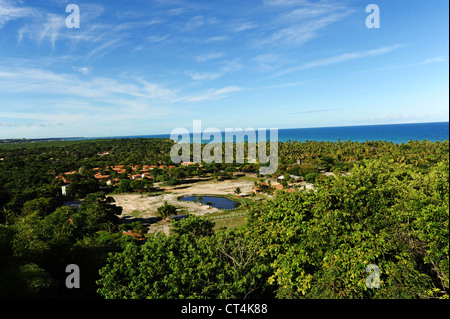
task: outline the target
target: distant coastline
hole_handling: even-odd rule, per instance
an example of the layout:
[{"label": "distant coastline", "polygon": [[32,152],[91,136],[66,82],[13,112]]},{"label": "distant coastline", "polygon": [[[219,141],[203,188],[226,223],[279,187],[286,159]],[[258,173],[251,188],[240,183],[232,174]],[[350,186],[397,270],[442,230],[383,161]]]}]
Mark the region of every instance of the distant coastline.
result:
[{"label": "distant coastline", "polygon": [[[425,140],[435,142],[449,140],[449,122],[434,122],[430,123],[387,124],[379,125],[344,126],[328,127],[278,129],[278,141],[282,142],[293,141],[298,141],[302,142],[311,141],[327,141],[331,142],[344,141],[362,142],[369,141],[376,141],[380,140],[399,144],[411,141],[421,141]],[[57,138],[19,139],[0,139],[0,143],[19,143],[32,142],[55,141],[70,141],[83,140],[106,139],[119,139],[123,138],[127,139],[140,138],[170,138],[170,134],[156,134],[152,135],[119,136],[101,137],[77,137]],[[225,137],[223,131],[221,136]]]},{"label": "distant coastline", "polygon": [[34,139],[20,138],[18,138],[0,139],[0,144],[11,143],[23,143],[40,142],[59,141],[79,140],[89,139],[88,138],[80,137],[72,137],[68,138],[38,138]]}]

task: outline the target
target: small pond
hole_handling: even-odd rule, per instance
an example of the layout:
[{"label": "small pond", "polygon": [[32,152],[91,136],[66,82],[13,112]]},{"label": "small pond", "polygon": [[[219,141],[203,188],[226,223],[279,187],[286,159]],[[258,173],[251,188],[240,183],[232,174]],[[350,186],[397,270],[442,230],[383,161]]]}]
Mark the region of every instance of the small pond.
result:
[{"label": "small pond", "polygon": [[[223,197],[203,196],[201,196],[201,200],[200,203],[205,205],[209,205],[216,208],[221,209],[233,209],[237,208],[240,204],[239,202],[233,201]],[[181,201],[198,201],[198,197],[196,196],[186,196],[179,199]]]}]

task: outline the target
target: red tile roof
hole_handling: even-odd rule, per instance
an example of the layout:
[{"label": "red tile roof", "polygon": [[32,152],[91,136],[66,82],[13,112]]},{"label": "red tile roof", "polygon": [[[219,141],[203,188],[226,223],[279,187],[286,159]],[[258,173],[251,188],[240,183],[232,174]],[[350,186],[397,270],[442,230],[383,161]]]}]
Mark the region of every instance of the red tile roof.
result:
[{"label": "red tile roof", "polygon": [[[142,174],[143,175],[149,178],[152,178],[148,171],[158,167],[161,169],[171,169],[177,167],[173,165],[166,166],[162,165],[141,165],[143,166],[137,165],[130,165],[132,171],[136,171],[139,167],[143,168],[139,171],[145,172],[147,173],[139,174],[129,174],[129,177],[142,178]],[[116,165],[108,167],[120,174],[126,173],[126,170],[123,168],[128,165]],[[101,180],[110,178],[110,175],[103,175],[99,172],[100,168],[97,167],[92,169],[97,173],[93,176],[97,179]],[[72,182],[64,177],[67,175],[71,175],[77,173],[77,170],[72,172],[67,172],[60,174],[55,177],[57,179],[62,179],[66,183]],[[196,164],[196,163],[187,162],[189,165]],[[117,178],[112,181],[118,181]]]},{"label": "red tile roof", "polygon": [[106,179],[110,177],[110,175],[102,175],[99,173],[94,176],[96,179]]},{"label": "red tile roof", "polygon": [[198,163],[190,162],[182,162],[181,165],[186,166],[190,165],[194,165]]},{"label": "red tile roof", "polygon": [[132,230],[124,232],[123,231],[123,235],[127,235],[137,239],[139,240],[143,240],[147,239],[143,235],[138,233],[139,232],[135,232]]}]

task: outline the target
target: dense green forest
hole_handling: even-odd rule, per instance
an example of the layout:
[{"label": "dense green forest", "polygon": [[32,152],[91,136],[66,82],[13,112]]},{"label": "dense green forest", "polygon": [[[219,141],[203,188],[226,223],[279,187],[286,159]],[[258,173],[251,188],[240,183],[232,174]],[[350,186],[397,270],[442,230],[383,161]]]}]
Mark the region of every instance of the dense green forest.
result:
[{"label": "dense green forest", "polygon": [[[0,145],[0,298],[414,298],[449,298],[449,142],[411,141],[403,145],[379,141],[361,143],[348,141],[338,142],[279,142],[279,169],[272,177],[287,174],[302,176],[315,183],[315,191],[281,191],[248,209],[246,225],[238,228],[214,230],[212,221],[195,216],[173,222],[173,234],[148,237],[145,242],[121,234],[125,230],[142,226],[123,224],[118,217],[122,211],[107,195],[113,192],[150,192],[153,181],[181,181],[186,178],[206,175],[233,179],[232,172],[258,173],[259,164],[211,164],[155,169],[150,184],[126,182],[126,176],[116,176],[121,181],[119,186],[109,186],[95,179],[93,167],[108,172],[113,165],[174,165],[169,158],[173,141],[160,139],[113,139],[109,140],[56,141]],[[66,289],[67,264],[77,264],[82,272],[80,289]],[[366,285],[368,264],[378,265],[380,272],[380,287],[369,289]],[[75,170],[66,197],[61,192],[62,181],[57,175]],[[79,209],[62,205],[66,200],[84,199]],[[334,172],[334,176],[325,176],[322,172]]]}]

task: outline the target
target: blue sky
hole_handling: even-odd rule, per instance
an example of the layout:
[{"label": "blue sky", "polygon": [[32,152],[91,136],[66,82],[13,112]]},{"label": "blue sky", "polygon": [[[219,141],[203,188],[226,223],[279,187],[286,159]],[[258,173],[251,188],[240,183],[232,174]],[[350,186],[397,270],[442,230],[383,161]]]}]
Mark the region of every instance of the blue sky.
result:
[{"label": "blue sky", "polygon": [[[448,1],[352,0],[240,0],[190,1],[168,0],[100,1],[57,0],[35,1],[0,0],[0,138],[89,137],[156,134],[169,134],[174,128],[182,127],[192,131],[192,120],[202,120],[202,128],[297,128],[423,122],[448,121],[449,93],[449,39]],[[366,6],[373,3],[380,7],[380,29],[366,28]],[[80,9],[80,28],[66,28],[67,4],[77,4]]]}]

